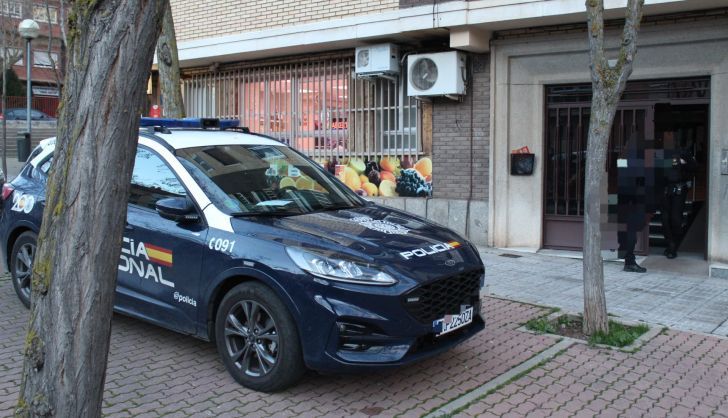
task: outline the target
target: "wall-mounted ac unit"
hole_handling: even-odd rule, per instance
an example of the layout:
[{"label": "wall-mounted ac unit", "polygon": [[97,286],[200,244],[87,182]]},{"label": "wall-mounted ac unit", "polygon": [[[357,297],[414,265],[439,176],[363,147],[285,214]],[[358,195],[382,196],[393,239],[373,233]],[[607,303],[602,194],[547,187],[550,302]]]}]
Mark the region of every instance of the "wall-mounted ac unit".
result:
[{"label": "wall-mounted ac unit", "polygon": [[423,96],[466,95],[466,55],[457,51],[420,54],[407,56],[408,80],[408,96]]},{"label": "wall-mounted ac unit", "polygon": [[382,44],[366,46],[356,48],[355,55],[355,73],[359,76],[394,75],[399,74],[400,70],[399,63],[399,49],[395,44]]}]

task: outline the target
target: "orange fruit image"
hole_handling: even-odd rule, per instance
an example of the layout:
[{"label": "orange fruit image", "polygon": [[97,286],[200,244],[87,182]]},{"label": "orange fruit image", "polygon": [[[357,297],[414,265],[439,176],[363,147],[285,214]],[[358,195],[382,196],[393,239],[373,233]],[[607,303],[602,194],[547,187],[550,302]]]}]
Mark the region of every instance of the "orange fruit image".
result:
[{"label": "orange fruit image", "polygon": [[430,176],[432,173],[432,162],[430,158],[424,157],[419,160],[415,163],[414,168],[424,177]]},{"label": "orange fruit image", "polygon": [[396,183],[396,178],[394,174],[392,172],[388,171],[381,171],[380,174],[380,179],[383,180],[388,180],[394,183]]},{"label": "orange fruit image", "polygon": [[368,196],[377,196],[379,191],[379,190],[375,184],[367,182],[362,185],[363,190],[367,193]]},{"label": "orange fruit image", "polygon": [[379,163],[382,170],[384,171],[395,172],[396,169],[400,168],[400,162],[398,158],[394,157],[382,157]]}]

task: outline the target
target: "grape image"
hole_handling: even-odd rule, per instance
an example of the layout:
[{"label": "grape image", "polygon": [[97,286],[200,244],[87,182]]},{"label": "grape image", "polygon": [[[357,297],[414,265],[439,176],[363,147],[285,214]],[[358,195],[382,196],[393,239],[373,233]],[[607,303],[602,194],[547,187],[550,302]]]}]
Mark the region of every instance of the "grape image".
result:
[{"label": "grape image", "polygon": [[430,197],[432,194],[432,187],[430,183],[427,183],[418,171],[414,169],[406,169],[402,170],[397,180],[396,191],[400,196],[409,197]]},{"label": "grape image", "polygon": [[369,182],[370,182],[378,186],[380,184],[381,180],[380,172],[375,169],[371,169],[373,170],[369,171],[368,176]]}]

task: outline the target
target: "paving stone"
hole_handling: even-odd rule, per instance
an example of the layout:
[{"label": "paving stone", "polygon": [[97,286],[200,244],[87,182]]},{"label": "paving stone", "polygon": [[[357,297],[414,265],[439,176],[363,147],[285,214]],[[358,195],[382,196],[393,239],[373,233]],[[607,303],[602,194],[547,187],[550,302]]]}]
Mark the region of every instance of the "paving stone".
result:
[{"label": "paving stone", "polygon": [[[488,382],[554,344],[555,338],[518,331],[521,323],[547,313],[545,308],[485,296],[483,303],[488,328],[475,338],[445,354],[412,366],[386,372],[357,375],[323,376],[309,372],[299,385],[281,393],[265,394],[246,390],[231,379],[220,362],[213,345],[118,315],[114,316],[103,412],[110,416],[336,416],[420,416]],[[636,353],[628,353],[575,344],[551,360],[468,406],[459,416],[602,416],[606,417],[657,416],[718,416],[728,409],[728,339],[674,330],[670,330],[650,340]],[[0,279],[0,304],[4,309],[4,321],[0,322],[0,416],[11,415],[17,396],[27,311],[16,299],[9,281]],[[564,265],[553,263],[553,270]]]},{"label": "paving stone", "polygon": [[[556,343],[556,339],[516,331],[522,322],[547,313],[546,309],[500,299],[484,298],[483,303],[487,329],[469,341],[441,355],[414,365],[386,372],[356,375],[323,376],[313,373],[307,374],[299,385],[284,392],[272,394],[259,393],[243,388],[232,379],[222,365],[213,344],[178,334],[120,315],[113,318],[103,414],[116,416],[120,415],[174,413],[190,416],[246,415],[307,416],[327,414],[346,415],[343,411],[351,411],[352,415],[365,415],[361,411],[382,411],[382,415],[418,416],[489,381]],[[17,397],[22,361],[22,347],[28,312],[16,298],[10,281],[0,279],[0,304],[3,308],[3,320],[0,324],[0,355],[6,359],[0,363],[0,416],[11,415]]]},{"label": "paving stone", "polygon": [[[725,308],[728,304],[728,281],[704,276],[679,275],[651,270],[646,274],[631,274],[622,272],[623,263],[607,262],[603,265],[607,306],[610,312],[626,319],[662,324],[683,330],[713,333],[724,336],[728,335],[728,312]],[[578,312],[582,310],[582,260],[520,252],[521,258],[507,258],[499,256],[504,250],[485,247],[478,247],[486,266],[494,265],[498,268],[489,268],[486,277],[487,292],[496,296],[559,307],[565,310]]]},{"label": "paving stone", "polygon": [[[728,377],[728,363],[721,362],[728,347],[728,340],[704,335],[670,330],[664,335],[660,335],[647,342],[637,353],[628,353],[591,347],[579,344],[572,345],[562,354],[543,365],[537,373],[532,372],[500,389],[500,393],[508,393],[510,397],[500,403],[497,398],[490,398],[491,410],[507,411],[513,400],[536,405],[535,411],[546,409],[553,412],[551,416],[655,417],[659,416],[694,417],[710,417],[723,410],[728,399],[728,389],[724,383]],[[675,382],[689,382],[692,391],[676,386],[667,391],[657,388],[657,383],[667,381],[667,375]],[[675,364],[669,368],[659,368],[648,366],[661,356],[675,357]],[[617,379],[601,392],[593,390],[597,382],[602,382],[607,375]],[[530,395],[546,376],[554,379],[552,383],[536,396]],[[596,382],[591,386],[584,385],[583,378]],[[579,381],[574,381],[573,375],[580,375]],[[539,379],[533,379],[533,375],[544,376]],[[580,364],[579,368],[573,368],[573,364]],[[544,400],[541,394],[548,396],[548,400]]]}]

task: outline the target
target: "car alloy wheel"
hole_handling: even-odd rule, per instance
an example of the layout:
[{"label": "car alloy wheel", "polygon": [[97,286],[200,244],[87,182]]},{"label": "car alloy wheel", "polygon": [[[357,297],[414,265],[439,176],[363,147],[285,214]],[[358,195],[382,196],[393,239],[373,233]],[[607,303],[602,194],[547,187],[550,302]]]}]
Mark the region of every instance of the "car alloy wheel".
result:
[{"label": "car alloy wheel", "polygon": [[278,351],[279,337],[275,321],[269,312],[260,304],[251,300],[243,300],[234,305],[227,315],[225,326],[225,338],[227,351],[232,362],[244,373],[249,376],[258,377],[268,374],[278,361]]},{"label": "car alloy wheel", "polygon": [[12,278],[12,283],[17,295],[21,301],[26,307],[30,307],[30,303],[32,284],[32,269],[37,250],[37,235],[31,231],[24,231],[17,239],[13,245],[10,255],[10,264],[9,268]]},{"label": "car alloy wheel", "polygon": [[19,250],[16,254],[15,271],[15,278],[17,285],[24,297],[30,299],[31,287],[32,268],[34,257],[35,257],[36,247],[35,243],[29,242],[20,246]]},{"label": "car alloy wheel", "polygon": [[261,283],[249,281],[239,284],[228,291],[221,302],[216,313],[214,338],[223,363],[234,379],[242,385],[255,390],[267,392],[275,392],[291,386],[301,378],[305,369],[297,326],[285,305],[272,289]]}]

